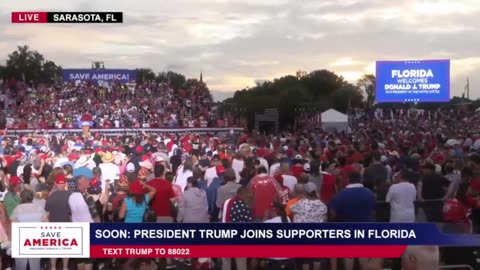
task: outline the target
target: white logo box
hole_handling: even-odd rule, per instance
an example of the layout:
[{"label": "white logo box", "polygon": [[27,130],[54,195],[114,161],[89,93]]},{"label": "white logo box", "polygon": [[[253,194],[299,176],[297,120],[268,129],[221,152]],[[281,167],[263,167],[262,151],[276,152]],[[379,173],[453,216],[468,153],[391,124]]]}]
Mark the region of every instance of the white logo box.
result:
[{"label": "white logo box", "polygon": [[12,258],[90,258],[90,223],[32,223],[24,222],[22,223],[12,223]]}]

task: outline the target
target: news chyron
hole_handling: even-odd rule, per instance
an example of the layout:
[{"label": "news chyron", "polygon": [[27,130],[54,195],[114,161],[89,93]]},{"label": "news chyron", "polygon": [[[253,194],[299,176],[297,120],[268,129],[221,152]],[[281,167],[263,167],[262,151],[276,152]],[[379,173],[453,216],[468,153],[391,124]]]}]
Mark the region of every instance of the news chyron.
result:
[{"label": "news chyron", "polygon": [[12,12],[12,23],[123,23],[123,12]]}]

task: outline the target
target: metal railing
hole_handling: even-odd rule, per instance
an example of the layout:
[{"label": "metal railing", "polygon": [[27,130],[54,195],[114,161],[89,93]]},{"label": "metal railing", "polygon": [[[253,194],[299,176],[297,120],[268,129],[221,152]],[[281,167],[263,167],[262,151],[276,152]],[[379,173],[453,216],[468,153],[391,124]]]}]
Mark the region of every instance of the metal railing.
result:
[{"label": "metal railing", "polygon": [[[217,134],[224,134],[232,132],[237,133],[237,134],[243,131],[244,129],[240,127],[226,127],[224,128],[134,128],[119,128],[105,129],[91,128],[90,131],[93,134],[97,132],[107,136],[135,135],[140,134],[144,131],[148,133],[158,133],[156,134],[165,133],[170,133],[183,134],[187,133],[204,134],[212,133]],[[63,134],[78,134],[82,133],[82,129],[75,129],[49,129],[45,130],[35,129],[11,129],[7,130],[7,136],[12,136],[30,134],[44,134],[55,135],[60,133]]]},{"label": "metal railing", "polygon": [[439,270],[474,270],[474,268],[472,266],[468,265],[444,265],[439,267]]}]

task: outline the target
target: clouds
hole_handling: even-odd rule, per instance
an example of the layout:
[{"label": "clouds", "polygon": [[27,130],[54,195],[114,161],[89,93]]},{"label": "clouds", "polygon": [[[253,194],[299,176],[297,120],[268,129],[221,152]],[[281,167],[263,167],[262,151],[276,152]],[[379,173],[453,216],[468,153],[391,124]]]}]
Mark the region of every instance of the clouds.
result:
[{"label": "clouds", "polygon": [[[478,52],[480,45],[480,31],[477,26],[480,13],[480,0],[438,1],[430,0],[422,1],[408,0],[397,2],[374,0],[347,0],[343,1],[325,0],[275,0],[178,0],[161,4],[153,0],[137,0],[133,6],[130,0],[105,0],[100,2],[47,0],[39,2],[29,0],[27,6],[25,1],[9,1],[0,3],[0,50],[8,52],[14,50],[17,44],[28,44],[64,67],[89,67],[91,61],[100,60],[105,61],[107,67],[149,67],[157,71],[173,69],[190,77],[197,77],[201,69],[204,73],[204,77],[211,89],[219,92],[218,96],[224,97],[234,90],[255,85],[255,81],[269,79],[287,74],[294,74],[299,69],[308,71],[327,68],[353,81],[366,72],[373,73],[375,60],[386,60],[452,58],[452,93],[460,96],[467,76],[471,77],[472,89],[480,82],[474,75],[480,71]],[[11,25],[9,11],[25,11],[25,6],[37,11],[51,10],[62,11],[123,11],[125,24],[120,25]]]}]

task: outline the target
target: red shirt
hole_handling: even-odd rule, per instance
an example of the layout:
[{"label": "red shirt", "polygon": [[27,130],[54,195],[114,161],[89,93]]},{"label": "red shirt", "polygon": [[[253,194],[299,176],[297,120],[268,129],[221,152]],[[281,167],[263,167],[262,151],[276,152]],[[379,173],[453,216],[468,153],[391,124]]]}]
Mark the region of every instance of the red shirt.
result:
[{"label": "red shirt", "polygon": [[336,187],[336,177],[331,174],[322,172],[322,185],[320,194],[320,198],[322,202],[326,204],[335,196],[336,190],[335,185]]},{"label": "red shirt", "polygon": [[468,195],[467,197],[467,201],[470,207],[475,208],[477,208],[477,200],[475,195],[480,194],[480,181],[475,179],[474,178],[471,182],[470,187],[471,189],[474,194]]},{"label": "red shirt", "polygon": [[5,167],[9,167],[10,165],[16,161],[16,158],[13,156],[4,156],[5,162],[6,162]]},{"label": "red shirt", "polygon": [[120,203],[126,198],[127,194],[123,194],[117,193],[116,196],[113,197],[111,202],[112,204],[112,209],[115,209],[121,207],[121,205]]},{"label": "red shirt", "polygon": [[354,168],[350,165],[347,165],[341,168],[342,181],[343,180],[342,184],[342,188],[345,188],[349,183],[349,174],[353,172],[354,172]]},{"label": "red shirt", "polygon": [[265,175],[258,175],[251,180],[250,191],[253,195],[254,201],[254,217],[258,219],[259,218],[263,218],[266,210],[271,209],[272,203],[276,200],[279,189],[278,185],[273,177]]},{"label": "red shirt", "polygon": [[303,166],[301,166],[295,165],[291,167],[292,174],[298,179],[296,180],[300,179],[300,177],[304,171],[304,170]]},{"label": "red shirt", "polygon": [[174,191],[171,183],[164,179],[156,178],[148,181],[148,186],[149,185],[156,189],[156,193],[153,199],[152,203],[152,207],[156,213],[157,217],[166,217],[172,215],[171,203],[171,199],[175,197]]},{"label": "red shirt", "polygon": [[347,159],[350,163],[361,162],[363,159],[363,155],[361,153],[357,152],[354,153],[349,157]]},{"label": "red shirt", "polygon": [[433,162],[434,161],[440,165],[443,165],[445,163],[446,159],[445,154],[441,152],[437,152],[432,155]]}]

